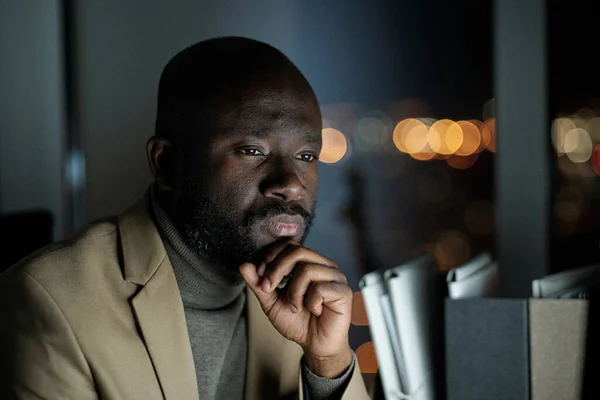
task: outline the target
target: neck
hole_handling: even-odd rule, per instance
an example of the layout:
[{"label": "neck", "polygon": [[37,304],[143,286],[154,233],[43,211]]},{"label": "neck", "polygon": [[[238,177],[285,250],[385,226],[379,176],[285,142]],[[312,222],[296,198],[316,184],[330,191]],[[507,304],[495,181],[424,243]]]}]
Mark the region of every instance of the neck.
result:
[{"label": "neck", "polygon": [[213,309],[223,307],[235,300],[241,293],[245,287],[243,279],[238,271],[213,262],[189,245],[185,238],[174,224],[173,220],[162,204],[164,204],[157,192],[158,188],[151,188],[151,201],[156,223],[175,273],[184,304],[201,309]]}]

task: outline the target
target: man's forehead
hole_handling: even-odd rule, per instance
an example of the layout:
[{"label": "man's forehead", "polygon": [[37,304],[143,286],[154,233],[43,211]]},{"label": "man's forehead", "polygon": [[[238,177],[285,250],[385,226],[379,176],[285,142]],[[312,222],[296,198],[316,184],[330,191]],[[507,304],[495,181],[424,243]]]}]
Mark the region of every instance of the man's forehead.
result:
[{"label": "man's forehead", "polygon": [[238,130],[257,135],[265,135],[285,131],[290,133],[294,132],[299,134],[303,133],[310,136],[320,136],[321,126],[321,118],[318,104],[309,96],[304,96],[299,93],[264,89],[256,92],[235,98],[231,98],[223,104],[223,108],[215,116],[218,125],[220,130],[234,131]]}]

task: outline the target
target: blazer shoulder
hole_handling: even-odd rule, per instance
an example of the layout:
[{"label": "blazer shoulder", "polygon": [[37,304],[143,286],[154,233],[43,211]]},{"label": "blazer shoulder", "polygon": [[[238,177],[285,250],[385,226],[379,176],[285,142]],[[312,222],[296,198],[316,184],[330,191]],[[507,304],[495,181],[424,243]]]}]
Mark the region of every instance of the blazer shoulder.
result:
[{"label": "blazer shoulder", "polygon": [[97,221],[92,223],[65,239],[46,246],[26,257],[0,275],[0,283],[13,280],[16,273],[25,273],[33,278],[45,287],[52,281],[61,281],[65,284],[70,281],[76,280],[79,275],[87,273],[96,266],[113,260],[118,262],[118,233],[116,216]]}]

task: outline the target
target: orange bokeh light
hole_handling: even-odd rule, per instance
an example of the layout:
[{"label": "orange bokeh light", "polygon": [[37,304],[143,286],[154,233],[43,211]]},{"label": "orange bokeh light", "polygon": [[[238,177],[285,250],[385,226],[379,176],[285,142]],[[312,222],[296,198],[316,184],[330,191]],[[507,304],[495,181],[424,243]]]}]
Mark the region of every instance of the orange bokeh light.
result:
[{"label": "orange bokeh light", "polygon": [[456,169],[466,170],[474,165],[478,158],[478,153],[474,153],[467,156],[462,156],[454,155],[447,159],[446,161],[449,166]]},{"label": "orange bokeh light", "polygon": [[323,143],[321,152],[319,156],[319,160],[325,163],[332,164],[340,161],[346,153],[348,148],[348,143],[343,133],[333,128],[326,128],[322,130],[322,139]]},{"label": "orange bokeh light", "polygon": [[461,146],[463,142],[463,132],[459,124],[453,121],[447,119],[443,119],[434,123],[429,129],[427,137],[429,145],[433,151],[439,154],[445,154],[447,155],[455,153]]},{"label": "orange bokeh light", "polygon": [[399,122],[395,128],[393,134],[393,141],[397,148],[402,152],[411,154],[420,152],[425,149],[427,142],[427,126],[421,121],[415,118],[409,118]]},{"label": "orange bokeh light", "polygon": [[421,161],[428,161],[433,159],[438,155],[430,149],[427,145],[426,149],[420,152],[416,153],[410,153],[410,155],[413,159]]},{"label": "orange bokeh light", "polygon": [[463,141],[461,145],[455,154],[461,156],[469,156],[477,152],[482,141],[481,136],[480,129],[473,122],[467,121],[458,121],[457,124],[461,127],[463,134]]},{"label": "orange bokeh light", "polygon": [[[496,118],[492,118],[487,120],[483,123],[483,126],[487,127],[487,131],[489,132],[489,136],[490,138],[486,146],[487,150],[491,152],[496,152],[496,143],[497,139],[496,124]],[[483,133],[482,131],[482,135],[483,137]]]},{"label": "orange bokeh light", "polygon": [[491,138],[491,134],[490,134],[489,129],[482,121],[475,119],[471,119],[467,121],[474,124],[478,128],[480,135],[480,143],[476,152],[479,153],[486,149],[487,145],[488,145]]},{"label": "orange bokeh light", "polygon": [[356,351],[356,355],[357,359],[361,372],[366,373],[377,373],[378,365],[374,345],[375,344],[371,341],[365,343],[358,347]]},{"label": "orange bokeh light", "polygon": [[352,325],[361,326],[365,326],[369,325],[368,317],[366,311],[365,305],[362,294],[359,290],[353,294],[351,321]]}]

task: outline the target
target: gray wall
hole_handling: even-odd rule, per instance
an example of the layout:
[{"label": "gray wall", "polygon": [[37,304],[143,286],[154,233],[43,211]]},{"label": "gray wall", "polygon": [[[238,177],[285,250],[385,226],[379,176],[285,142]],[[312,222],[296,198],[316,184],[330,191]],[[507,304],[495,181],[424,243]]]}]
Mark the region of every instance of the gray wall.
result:
[{"label": "gray wall", "polygon": [[55,237],[61,237],[64,233],[64,206],[62,165],[64,136],[63,109],[63,89],[59,0],[29,1],[9,0],[0,3],[0,212],[6,213],[44,207],[54,213],[55,221]]}]

